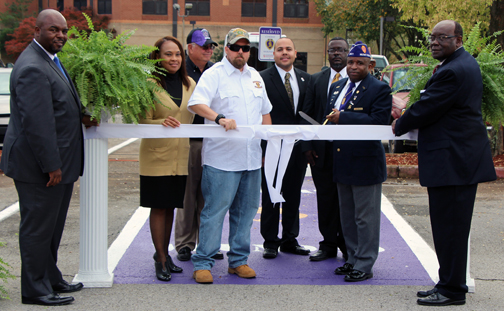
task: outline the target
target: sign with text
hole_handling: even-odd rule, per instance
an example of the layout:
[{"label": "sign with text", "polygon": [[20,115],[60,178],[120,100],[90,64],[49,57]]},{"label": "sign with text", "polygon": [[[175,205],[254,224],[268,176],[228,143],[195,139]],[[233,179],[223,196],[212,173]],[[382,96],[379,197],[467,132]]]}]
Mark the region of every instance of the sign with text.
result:
[{"label": "sign with text", "polygon": [[260,27],[259,32],[260,32],[259,37],[259,52],[258,59],[261,61],[274,61],[273,49],[276,41],[281,38],[282,32],[281,27]]}]

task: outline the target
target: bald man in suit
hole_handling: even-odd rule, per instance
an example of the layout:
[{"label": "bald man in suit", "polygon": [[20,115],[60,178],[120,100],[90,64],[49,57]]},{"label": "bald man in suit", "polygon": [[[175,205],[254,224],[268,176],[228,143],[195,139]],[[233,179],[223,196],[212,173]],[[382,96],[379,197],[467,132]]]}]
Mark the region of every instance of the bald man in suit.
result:
[{"label": "bald man in suit", "polygon": [[22,265],[21,278],[22,303],[44,305],[48,306],[69,304],[75,301],[73,297],[60,297],[58,293],[70,293],[82,289],[82,283],[72,285],[66,282],[56,264],[59,245],[62,235],[74,183],[83,172],[83,136],[81,123],[97,125],[81,114],[81,104],[76,90],[66,71],[59,62],[56,54],[61,50],[66,42],[68,28],[65,18],[57,11],[48,9],[41,12],[36,21],[34,40],[22,53],[18,59],[11,74],[10,89],[11,94],[10,101],[11,115],[4,143],[4,147],[0,167],[8,177],[13,178],[18,193],[21,217],[19,239]]}]

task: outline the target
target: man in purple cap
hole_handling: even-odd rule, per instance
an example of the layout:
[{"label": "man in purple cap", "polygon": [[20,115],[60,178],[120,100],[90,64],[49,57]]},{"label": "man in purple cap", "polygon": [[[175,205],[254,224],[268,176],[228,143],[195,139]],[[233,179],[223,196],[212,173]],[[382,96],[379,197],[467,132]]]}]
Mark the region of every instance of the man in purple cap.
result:
[{"label": "man in purple cap", "polygon": [[[181,261],[189,261],[192,255],[191,251],[195,249],[196,241],[199,233],[200,215],[204,205],[204,201],[201,189],[202,168],[201,161],[202,138],[190,138],[189,171],[184,200],[184,209],[178,209],[175,222],[175,247],[178,253],[177,258]],[[204,71],[215,64],[210,59],[217,43],[212,40],[210,34],[206,29],[196,28],[191,31],[187,38],[187,50],[186,67],[188,75],[197,83]],[[196,114],[192,124],[204,124],[204,119]],[[223,254],[219,251],[213,257],[213,259],[224,259]]]},{"label": "man in purple cap", "polygon": [[[372,269],[378,255],[379,247],[382,184],[387,178],[385,154],[381,141],[345,141],[333,141],[333,179],[337,184],[340,206],[340,213],[343,232],[347,249],[348,257],[345,264],[334,271],[336,275],[345,275],[345,281],[352,282],[363,281],[373,277]],[[387,125],[390,117],[392,102],[391,90],[388,85],[374,78],[370,73],[370,64],[371,56],[367,45],[359,41],[352,46],[347,59],[347,71],[348,77],[332,84],[330,89],[326,112],[330,124],[383,125]]]}]

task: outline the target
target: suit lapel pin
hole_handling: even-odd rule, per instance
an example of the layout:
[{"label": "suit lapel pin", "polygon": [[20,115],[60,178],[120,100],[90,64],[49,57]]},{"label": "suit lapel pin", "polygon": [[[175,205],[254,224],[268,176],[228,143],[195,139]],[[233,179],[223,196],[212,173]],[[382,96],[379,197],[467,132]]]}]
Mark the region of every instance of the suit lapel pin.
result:
[{"label": "suit lapel pin", "polygon": [[353,100],[356,100],[357,98],[357,96],[354,96]]},{"label": "suit lapel pin", "polygon": [[340,88],[339,84],[336,88]]},{"label": "suit lapel pin", "polygon": [[305,81],[303,77],[301,77],[301,81],[305,82],[303,81]]},{"label": "suit lapel pin", "polygon": [[358,90],[357,89],[356,94],[359,94],[360,91]]},{"label": "suit lapel pin", "polygon": [[336,91],[332,94],[336,95],[339,94],[339,91]]}]

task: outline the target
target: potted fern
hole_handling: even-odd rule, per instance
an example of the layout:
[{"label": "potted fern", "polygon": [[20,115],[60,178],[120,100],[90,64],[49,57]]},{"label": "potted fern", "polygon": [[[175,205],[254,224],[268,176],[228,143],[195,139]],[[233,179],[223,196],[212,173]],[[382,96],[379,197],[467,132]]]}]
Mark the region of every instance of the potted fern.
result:
[{"label": "potted fern", "polygon": [[[482,32],[479,21],[465,37],[463,46],[466,51],[474,56],[480,67],[483,80],[483,87],[482,110],[483,120],[489,124],[495,129],[491,133],[492,148],[495,154],[499,153],[499,143],[502,145],[502,131],[501,125],[504,120],[504,54],[500,46],[497,42],[496,37],[504,31],[499,31],[487,37],[481,35]],[[420,98],[420,92],[425,86],[428,80],[432,75],[432,71],[439,61],[432,58],[428,42],[428,36],[430,35],[429,30],[413,27],[423,34],[426,42],[419,48],[411,46],[407,46],[400,49],[416,55],[410,57],[404,62],[415,63],[422,63],[428,65],[424,67],[412,66],[403,79],[405,79],[405,88],[411,88],[409,99],[407,105],[409,107]]]},{"label": "potted fern", "polygon": [[113,39],[113,35],[104,31],[95,31],[91,19],[83,12],[91,32],[79,31],[74,27],[68,32],[69,39],[59,55],[76,87],[83,105],[91,114],[93,119],[100,121],[103,116],[113,116],[120,113],[125,123],[138,123],[138,118],[147,110],[153,107],[157,99],[155,93],[164,90],[156,84],[152,73],[158,69],[154,66],[157,61],[148,59],[148,55],[157,48],[148,46],[136,46],[124,44],[126,40],[131,37],[134,31],[124,32]]}]

